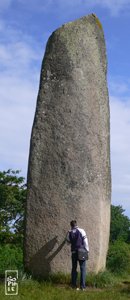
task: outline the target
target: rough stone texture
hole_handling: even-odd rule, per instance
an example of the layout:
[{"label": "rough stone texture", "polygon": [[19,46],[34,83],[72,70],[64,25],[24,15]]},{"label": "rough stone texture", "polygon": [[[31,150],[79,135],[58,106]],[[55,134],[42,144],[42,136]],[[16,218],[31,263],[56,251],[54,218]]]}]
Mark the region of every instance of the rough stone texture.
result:
[{"label": "rough stone texture", "polygon": [[71,219],[77,219],[79,227],[86,229],[90,247],[90,255],[88,263],[88,270],[95,272],[104,269],[106,261],[106,255],[108,247],[110,218],[111,179],[110,172],[110,140],[109,117],[109,104],[106,77],[107,64],[106,63],[106,54],[104,38],[102,27],[97,17],[93,14],[64,25],[53,33],[48,41],[42,66],[39,91],[31,139],[29,164],[28,175],[28,191],[26,213],[25,235],[24,248],[24,258],[25,268],[37,276],[44,276],[51,272],[70,272],[71,268],[71,262],[70,247],[62,242],[68,230]]}]

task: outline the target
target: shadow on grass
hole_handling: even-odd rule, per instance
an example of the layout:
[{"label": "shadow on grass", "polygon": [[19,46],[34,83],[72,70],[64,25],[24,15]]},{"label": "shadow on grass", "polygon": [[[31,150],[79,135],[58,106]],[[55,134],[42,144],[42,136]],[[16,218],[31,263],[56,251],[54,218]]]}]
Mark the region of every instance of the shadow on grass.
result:
[{"label": "shadow on grass", "polygon": [[123,284],[124,285],[122,289],[121,290],[121,294],[123,294],[130,295],[130,281],[124,281]]}]

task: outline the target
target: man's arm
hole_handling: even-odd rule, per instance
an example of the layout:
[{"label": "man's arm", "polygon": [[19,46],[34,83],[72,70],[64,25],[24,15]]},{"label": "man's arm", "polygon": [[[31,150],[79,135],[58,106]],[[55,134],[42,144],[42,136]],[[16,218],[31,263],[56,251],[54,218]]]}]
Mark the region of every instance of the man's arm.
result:
[{"label": "man's arm", "polygon": [[89,252],[89,250],[88,239],[86,235],[83,239],[85,249]]},{"label": "man's arm", "polygon": [[66,236],[66,239],[65,239],[68,245],[69,244],[70,244],[69,231]]},{"label": "man's arm", "polygon": [[87,237],[86,233],[83,229],[79,229],[82,235],[84,245],[85,249],[89,252],[88,238]]}]

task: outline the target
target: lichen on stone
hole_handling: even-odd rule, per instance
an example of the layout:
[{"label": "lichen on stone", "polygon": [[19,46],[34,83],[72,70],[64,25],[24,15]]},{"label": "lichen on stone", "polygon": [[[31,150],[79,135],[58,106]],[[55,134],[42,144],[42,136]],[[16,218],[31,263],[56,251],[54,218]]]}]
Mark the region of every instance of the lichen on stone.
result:
[{"label": "lichen on stone", "polygon": [[102,25],[98,18],[95,14],[92,14],[95,19],[96,23],[101,30],[102,30]]}]

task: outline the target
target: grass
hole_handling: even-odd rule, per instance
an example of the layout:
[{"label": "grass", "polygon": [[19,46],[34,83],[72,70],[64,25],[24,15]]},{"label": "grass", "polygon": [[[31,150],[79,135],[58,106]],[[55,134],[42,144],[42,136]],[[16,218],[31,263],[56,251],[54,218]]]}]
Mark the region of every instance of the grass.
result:
[{"label": "grass", "polygon": [[89,274],[87,280],[87,287],[86,291],[80,291],[72,290],[69,284],[70,280],[70,276],[62,274],[53,275],[46,281],[38,281],[26,276],[27,275],[21,276],[19,283],[19,291],[17,296],[6,296],[4,290],[4,281],[0,283],[0,300],[10,299],[12,300],[16,299],[17,300],[67,300],[80,300],[84,299],[89,300],[126,300],[130,298],[130,277],[125,279],[121,278],[116,278],[108,272],[104,272],[97,275]]}]

